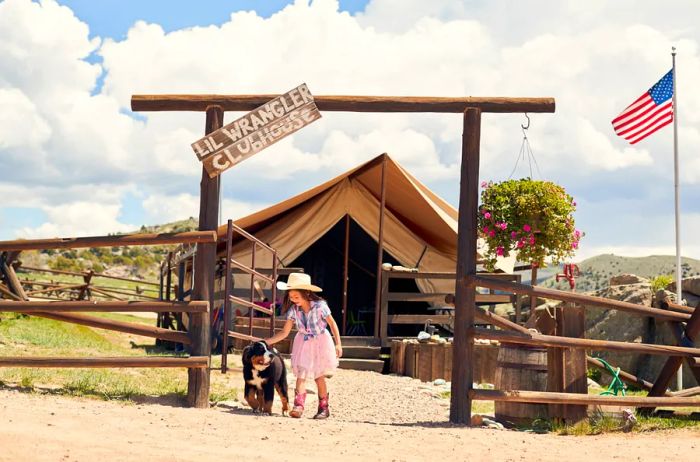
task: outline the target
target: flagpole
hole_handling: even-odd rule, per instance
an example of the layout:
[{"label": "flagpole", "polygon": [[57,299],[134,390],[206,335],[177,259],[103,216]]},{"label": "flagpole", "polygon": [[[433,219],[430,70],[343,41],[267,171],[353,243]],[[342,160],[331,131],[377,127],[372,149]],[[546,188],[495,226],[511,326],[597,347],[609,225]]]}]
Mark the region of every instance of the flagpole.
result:
[{"label": "flagpole", "polygon": [[[676,55],[675,47],[672,47],[673,94],[672,96],[673,112],[673,129],[674,151],[674,184],[675,206],[675,228],[676,250],[676,303],[683,304],[682,293],[682,278],[681,261],[680,238],[680,211],[679,198],[680,194],[679,179],[678,139],[677,132],[678,116],[677,95],[678,91],[676,75],[676,63],[675,59]],[[683,374],[682,370],[683,366],[682,363],[677,372],[677,390],[683,390]]]}]

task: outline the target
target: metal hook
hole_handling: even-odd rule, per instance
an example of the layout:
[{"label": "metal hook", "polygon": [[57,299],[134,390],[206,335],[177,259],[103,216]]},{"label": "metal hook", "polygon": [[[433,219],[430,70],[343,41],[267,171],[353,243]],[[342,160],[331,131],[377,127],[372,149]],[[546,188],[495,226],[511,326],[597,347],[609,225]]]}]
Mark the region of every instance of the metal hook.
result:
[{"label": "metal hook", "polygon": [[521,128],[524,130],[525,130],[529,129],[530,123],[530,119],[526,112],[524,114],[527,120],[527,126],[525,126],[521,124]]}]

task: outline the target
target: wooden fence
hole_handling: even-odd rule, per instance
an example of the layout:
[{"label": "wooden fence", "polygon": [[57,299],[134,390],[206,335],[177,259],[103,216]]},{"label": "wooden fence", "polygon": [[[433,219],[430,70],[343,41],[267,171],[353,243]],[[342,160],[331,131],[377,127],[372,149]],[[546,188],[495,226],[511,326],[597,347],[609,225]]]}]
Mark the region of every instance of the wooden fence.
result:
[{"label": "wooden fence", "polygon": [[[209,375],[210,359],[209,345],[202,340],[209,337],[202,327],[208,325],[203,321],[209,317],[209,301],[203,301],[66,301],[27,301],[28,297],[11,264],[20,251],[31,249],[39,250],[57,248],[102,247],[132,245],[152,245],[186,243],[215,243],[217,239],[215,230],[197,232],[157,234],[141,234],[62,239],[21,240],[0,242],[0,268],[7,283],[7,291],[14,295],[12,301],[0,301],[0,312],[16,312],[105,329],[131,333],[185,344],[189,346],[191,356],[151,357],[0,357],[0,367],[183,367],[190,371],[188,385],[188,404],[197,407],[208,407],[209,390],[199,390],[200,383],[193,383],[192,375]],[[192,322],[188,333],[104,319],[75,313],[83,312],[151,312],[188,313],[191,318],[201,322]],[[203,371],[196,374],[191,373],[195,371]]]},{"label": "wooden fence", "polygon": [[[685,359],[700,383],[700,368],[698,361],[700,350],[694,343],[700,333],[700,309],[693,309],[692,313],[657,309],[620,301],[514,283],[478,275],[468,277],[474,286],[506,291],[512,293],[558,300],[581,306],[595,306],[627,312],[632,315],[651,317],[672,323],[682,331],[677,345],[662,345],[544,335],[531,332],[518,325],[507,327],[501,325],[505,330],[484,329],[472,326],[469,331],[470,338],[504,341],[510,343],[562,349],[584,350],[620,351],[669,356],[654,384],[642,381],[627,372],[621,378],[629,383],[642,384],[649,392],[647,397],[606,397],[575,393],[539,392],[516,390],[480,390],[469,388],[469,399],[517,402],[524,403],[543,403],[581,406],[607,404],[638,406],[646,414],[656,407],[700,406],[700,396],[669,395],[667,389],[672,377]],[[468,348],[474,348],[469,341]]]}]

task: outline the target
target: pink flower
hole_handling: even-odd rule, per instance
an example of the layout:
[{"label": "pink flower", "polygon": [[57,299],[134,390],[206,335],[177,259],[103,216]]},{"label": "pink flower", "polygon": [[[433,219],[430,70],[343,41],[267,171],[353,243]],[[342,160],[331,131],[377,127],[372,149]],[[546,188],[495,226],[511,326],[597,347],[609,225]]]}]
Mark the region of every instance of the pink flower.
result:
[{"label": "pink flower", "polygon": [[514,230],[512,233],[511,231],[511,239],[513,240],[517,239],[517,234]]},{"label": "pink flower", "polygon": [[498,246],[496,250],[497,257],[498,256],[503,256],[504,254],[504,248],[502,246]]},{"label": "pink flower", "polygon": [[490,228],[488,226],[484,226],[482,230],[483,230],[484,234],[489,234]]},{"label": "pink flower", "polygon": [[531,226],[527,224],[526,223],[523,227],[523,230],[526,232],[530,232],[531,230]]},{"label": "pink flower", "polygon": [[577,249],[579,244],[578,241],[573,241],[571,247],[572,245],[572,249]]},{"label": "pink flower", "polygon": [[488,183],[486,181],[482,181],[481,184],[481,188],[486,188],[488,187]]},{"label": "pink flower", "polygon": [[496,234],[494,230],[490,230],[489,233],[488,233],[490,237],[495,237]]},{"label": "pink flower", "polygon": [[500,222],[500,227],[502,230],[506,230],[507,228],[507,223],[503,222],[501,224]]},{"label": "pink flower", "polygon": [[491,217],[491,213],[489,212],[485,212],[484,214],[484,218],[486,219],[490,219]]},{"label": "pink flower", "polygon": [[575,239],[579,239],[581,236],[581,231],[579,230],[575,230],[574,235],[577,238]]},{"label": "pink flower", "polygon": [[573,200],[572,204],[574,207],[578,204],[574,201]]},{"label": "pink flower", "polygon": [[517,248],[522,248],[524,246],[524,242],[521,240],[520,239],[517,243]]},{"label": "pink flower", "polygon": [[532,245],[536,244],[535,243],[535,236],[533,235],[531,235],[529,240],[529,244]]}]

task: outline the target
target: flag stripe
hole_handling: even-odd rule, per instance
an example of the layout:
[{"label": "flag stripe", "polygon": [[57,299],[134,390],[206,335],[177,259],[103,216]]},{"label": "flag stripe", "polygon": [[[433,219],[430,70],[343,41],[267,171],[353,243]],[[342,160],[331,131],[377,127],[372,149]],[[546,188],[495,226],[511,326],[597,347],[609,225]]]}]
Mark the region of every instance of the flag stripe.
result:
[{"label": "flag stripe", "polygon": [[627,114],[625,120],[617,124],[613,124],[618,135],[620,135],[620,129],[630,124],[635,122],[652,110],[656,107],[650,98],[645,106],[639,108],[639,110],[632,113]]},{"label": "flag stripe", "polygon": [[653,101],[651,97],[648,92],[647,92],[630,105],[617,117],[612,121],[614,124],[636,110],[639,106],[648,104],[649,102]]},{"label": "flag stripe", "polygon": [[672,114],[670,114],[670,117],[661,124],[657,126],[657,127],[638,138],[631,140],[629,140],[631,144],[635,144],[650,135],[669,124],[674,121],[673,120]]},{"label": "flag stripe", "polygon": [[672,122],[674,118],[673,98],[673,70],[671,70],[616,117],[611,122],[615,133],[633,144],[638,142]]},{"label": "flag stripe", "polygon": [[[662,115],[672,112],[671,108],[672,104],[669,102],[663,106],[657,107],[652,106],[634,119],[629,122],[639,121],[636,124],[625,128],[624,130],[620,130],[616,129],[616,133],[620,136],[626,135],[628,132],[633,131],[642,126],[652,124],[651,120],[657,118]],[[645,119],[639,120],[639,118],[646,115]],[[653,110],[651,114],[647,115],[647,113]]]}]

